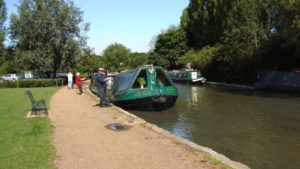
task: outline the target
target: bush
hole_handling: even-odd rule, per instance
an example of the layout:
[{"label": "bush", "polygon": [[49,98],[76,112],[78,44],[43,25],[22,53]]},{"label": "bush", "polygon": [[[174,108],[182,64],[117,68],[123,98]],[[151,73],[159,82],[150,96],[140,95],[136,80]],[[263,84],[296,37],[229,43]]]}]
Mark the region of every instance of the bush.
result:
[{"label": "bush", "polygon": [[210,65],[219,49],[218,45],[214,47],[206,46],[199,51],[191,50],[184,55],[184,56],[178,59],[177,64],[180,65],[186,65],[187,63],[191,63],[192,68],[202,71],[206,71],[205,70],[209,64]]},{"label": "bush", "polygon": [[9,82],[4,82],[0,83],[0,88],[17,88],[18,86],[18,85],[17,81],[7,81]]},{"label": "bush", "polygon": [[0,84],[0,88],[24,88],[39,87],[43,87],[60,86],[66,84],[66,80],[62,78],[57,78],[53,79],[35,79],[21,80],[17,81],[1,82]]}]

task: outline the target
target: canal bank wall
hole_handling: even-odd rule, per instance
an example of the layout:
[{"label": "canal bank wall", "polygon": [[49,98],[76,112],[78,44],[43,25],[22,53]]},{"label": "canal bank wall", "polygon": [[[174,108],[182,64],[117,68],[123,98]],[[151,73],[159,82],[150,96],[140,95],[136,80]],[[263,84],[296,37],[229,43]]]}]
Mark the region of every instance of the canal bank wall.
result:
[{"label": "canal bank wall", "polygon": [[204,85],[209,86],[220,87],[234,89],[254,91],[256,89],[254,88],[256,87],[247,85],[231,84],[228,83],[214,82],[209,81],[204,83],[206,84]]},{"label": "canal bank wall", "polygon": [[[175,135],[166,130],[163,129],[153,124],[148,122],[141,118],[115,105],[108,109],[112,109],[117,111],[131,118],[136,122],[134,123],[140,124],[153,131],[166,137],[175,141],[178,145],[179,146],[184,146],[188,149],[202,153],[206,153],[217,160],[235,169],[250,169],[249,167],[244,164],[241,163],[230,159],[224,155],[217,152],[208,147],[202,146],[190,141]],[[99,99],[96,95],[91,92],[87,86],[86,90],[86,93],[97,102]],[[244,89],[244,86],[236,85],[232,86],[232,85],[229,86],[236,87],[243,87]],[[211,86],[212,85],[216,85],[217,84],[213,82],[209,82]],[[246,87],[247,90],[250,87]]]}]

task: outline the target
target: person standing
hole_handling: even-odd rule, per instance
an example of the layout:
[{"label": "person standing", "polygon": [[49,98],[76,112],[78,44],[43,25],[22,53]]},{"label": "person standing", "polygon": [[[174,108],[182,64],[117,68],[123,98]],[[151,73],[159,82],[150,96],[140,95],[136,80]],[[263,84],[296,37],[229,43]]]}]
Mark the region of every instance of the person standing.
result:
[{"label": "person standing", "polygon": [[107,88],[107,96],[109,100],[111,99],[111,95],[113,83],[113,78],[111,77],[107,77],[107,82],[106,80]]},{"label": "person standing", "polygon": [[73,75],[70,71],[67,75],[68,81],[68,89],[72,89],[73,83]]},{"label": "person standing", "polygon": [[82,87],[82,77],[81,79],[80,74],[78,71],[76,75],[76,81],[75,79],[76,83],[77,87],[78,85],[79,90],[79,94],[82,95],[83,94]]},{"label": "person standing", "polygon": [[106,107],[110,106],[110,102],[107,96],[107,85],[106,81],[109,80],[106,76],[104,68],[99,68],[98,73],[96,76],[96,85],[98,89],[98,95],[100,98],[100,107]]}]

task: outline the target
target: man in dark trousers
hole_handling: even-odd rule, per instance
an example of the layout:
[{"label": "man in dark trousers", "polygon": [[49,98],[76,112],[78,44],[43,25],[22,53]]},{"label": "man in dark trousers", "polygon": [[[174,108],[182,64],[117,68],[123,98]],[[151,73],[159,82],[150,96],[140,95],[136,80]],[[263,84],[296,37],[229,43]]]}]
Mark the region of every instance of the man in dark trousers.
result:
[{"label": "man in dark trousers", "polygon": [[106,76],[104,68],[99,68],[98,73],[96,76],[96,85],[98,89],[98,95],[100,98],[100,107],[108,107],[110,106],[110,102],[107,95],[107,87],[106,80],[107,82],[108,78],[106,78]]}]

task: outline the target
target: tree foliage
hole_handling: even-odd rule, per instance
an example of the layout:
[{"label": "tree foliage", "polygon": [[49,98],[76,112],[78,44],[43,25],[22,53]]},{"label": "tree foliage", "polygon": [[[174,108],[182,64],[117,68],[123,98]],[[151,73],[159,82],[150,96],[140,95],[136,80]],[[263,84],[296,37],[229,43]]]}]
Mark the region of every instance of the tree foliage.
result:
[{"label": "tree foliage", "polygon": [[164,68],[166,68],[170,67],[170,62],[164,57],[155,52],[151,51],[152,52],[149,52],[148,60],[147,58],[149,64],[157,65],[160,66]]},{"label": "tree foliage", "polygon": [[88,30],[88,25],[83,23],[82,11],[77,7],[76,7],[72,1],[58,0],[20,0],[20,4],[18,7],[18,13],[11,16],[11,22],[10,29],[11,36],[16,48],[16,60],[22,70],[30,70],[40,72],[54,72],[61,70],[68,69],[75,66],[78,59],[81,53],[81,48],[85,46],[85,37],[84,32]]},{"label": "tree foliage", "polygon": [[299,0],[295,1],[283,1],[277,5],[281,12],[278,15],[276,25],[276,31],[272,33],[269,39],[265,41],[258,51],[258,55],[262,57],[260,57],[261,64],[263,68],[272,69],[287,70],[293,68],[299,67],[300,63],[300,5],[300,1]]},{"label": "tree foliage", "polygon": [[4,40],[5,40],[6,32],[5,24],[6,18],[6,6],[4,1],[2,0],[0,0],[0,67],[3,62],[4,62],[5,58],[4,59],[5,55]]},{"label": "tree foliage", "polygon": [[224,0],[191,0],[188,6],[187,11],[184,11],[183,16],[189,16],[184,18],[187,22],[185,27],[190,47],[199,48],[209,45],[213,45],[220,41],[222,35],[226,26],[226,18],[231,7],[232,1]]},{"label": "tree foliage", "polygon": [[[154,65],[155,64],[164,64],[161,66],[164,66],[169,69],[175,69],[179,67],[176,64],[177,59],[182,56],[188,51],[187,41],[184,30],[179,27],[172,26],[166,31],[158,35],[155,44],[154,53],[156,54],[151,55],[152,61],[155,61]],[[154,59],[156,58],[154,57],[161,57],[161,59],[159,58]]]},{"label": "tree foliage", "polygon": [[140,66],[143,65],[147,64],[148,53],[143,53],[133,52],[135,53],[131,53],[129,56],[128,62],[128,66],[131,68],[135,68]]},{"label": "tree foliage", "polygon": [[207,66],[211,64],[213,60],[214,56],[215,56],[219,49],[218,47],[213,47],[207,46],[198,51],[192,50],[191,50],[188,52],[176,62],[181,65],[183,65],[189,63],[191,63],[191,66],[198,69],[203,71],[207,69]]},{"label": "tree foliage", "polygon": [[5,27],[6,15],[7,15],[6,6],[5,2],[2,0],[0,0],[0,49],[3,50],[4,46],[3,41],[4,43],[6,31]]},{"label": "tree foliage", "polygon": [[102,57],[99,56],[94,53],[92,49],[88,48],[87,48],[83,50],[83,54],[80,57],[77,63],[76,67],[77,71],[87,73],[88,73],[89,77],[90,75],[91,77],[92,73],[97,72],[97,71],[99,67],[103,67],[104,65]]},{"label": "tree foliage", "polygon": [[108,47],[104,49],[103,54],[103,60],[105,64],[105,68],[110,71],[117,71],[119,72],[129,67],[129,61],[130,53],[130,49],[126,48],[124,45],[116,43],[109,45]]},{"label": "tree foliage", "polygon": [[[234,83],[245,83],[250,84],[254,82],[257,74],[260,70],[267,69],[274,69],[289,70],[300,65],[300,32],[300,15],[299,11],[300,5],[300,0],[287,1],[281,0],[259,0],[255,1],[243,0],[234,0],[230,1],[224,0],[190,0],[188,7],[183,11],[180,24],[185,33],[189,47],[193,49],[179,59],[178,63],[183,64],[191,62],[194,67],[202,70],[209,80],[223,81]],[[208,57],[210,62],[205,62]]]}]

